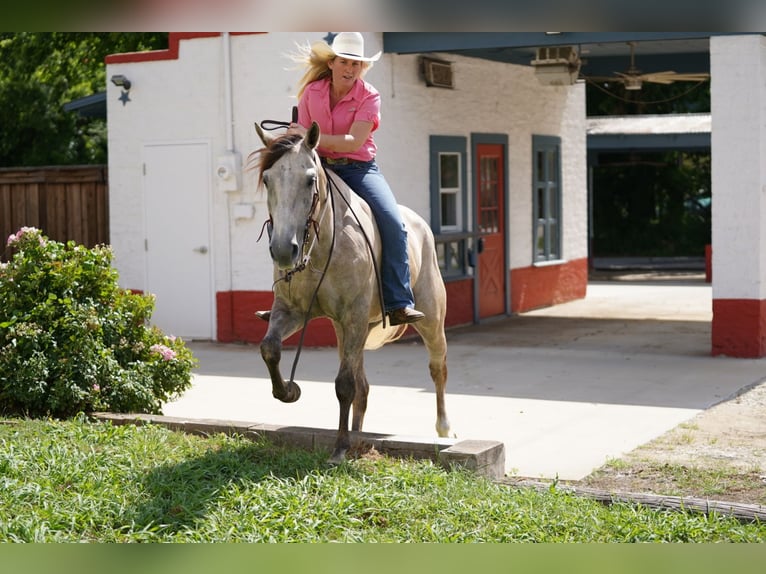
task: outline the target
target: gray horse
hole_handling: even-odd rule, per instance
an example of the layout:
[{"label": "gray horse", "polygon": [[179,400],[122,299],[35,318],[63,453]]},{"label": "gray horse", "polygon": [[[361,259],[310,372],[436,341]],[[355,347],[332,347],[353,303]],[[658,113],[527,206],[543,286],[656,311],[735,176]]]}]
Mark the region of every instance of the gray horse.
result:
[{"label": "gray horse", "polygon": [[[320,133],[318,125],[314,122],[304,139],[295,135],[276,137],[266,133],[256,124],[258,134],[266,147],[252,154],[260,171],[259,185],[266,186],[269,215],[269,249],[274,265],[274,302],[268,317],[269,327],[259,349],[271,376],[273,396],[283,402],[295,402],[300,396],[300,389],[294,380],[285,381],[279,367],[283,341],[316,317],[329,317],[336,333],[340,364],[335,384],[340,410],[338,432],[330,462],[341,462],[350,446],[349,415],[353,404],[352,431],[362,431],[369,387],[363,364],[363,350],[378,348],[401,337],[409,325],[388,326],[382,312],[375,262],[381,258],[381,242],[373,216],[367,204],[347,187],[332,171],[323,169],[316,151]],[[436,390],[437,416],[436,429],[439,436],[448,436],[450,426],[446,414],[444,400],[447,375],[444,323],[446,311],[446,292],[438,264],[433,235],[425,221],[410,209],[400,206],[407,230],[411,280],[416,308],[425,313],[425,319],[411,326],[421,335],[428,352],[430,374]]]}]

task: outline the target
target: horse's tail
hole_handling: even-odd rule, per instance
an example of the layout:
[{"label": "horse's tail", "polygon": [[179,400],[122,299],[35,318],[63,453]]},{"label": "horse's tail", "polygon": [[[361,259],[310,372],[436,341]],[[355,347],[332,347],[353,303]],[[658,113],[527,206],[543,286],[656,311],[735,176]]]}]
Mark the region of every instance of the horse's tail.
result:
[{"label": "horse's tail", "polygon": [[384,345],[395,341],[402,337],[409,326],[405,324],[391,327],[388,323],[384,330],[381,321],[371,327],[365,343],[365,350],[374,350],[378,349]]}]

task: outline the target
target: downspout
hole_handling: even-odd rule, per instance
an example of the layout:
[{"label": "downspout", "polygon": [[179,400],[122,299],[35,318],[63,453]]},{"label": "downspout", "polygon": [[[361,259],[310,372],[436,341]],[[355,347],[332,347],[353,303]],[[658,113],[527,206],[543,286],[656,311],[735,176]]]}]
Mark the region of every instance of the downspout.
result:
[{"label": "downspout", "polygon": [[[223,66],[224,70],[224,97],[225,119],[225,134],[226,156],[234,157],[233,109],[232,88],[231,51],[230,33],[223,31],[222,36]],[[227,248],[228,284],[227,290],[229,299],[228,304],[229,311],[227,319],[229,336],[233,338],[234,324],[234,303],[232,299],[233,295],[233,258],[232,254],[233,244],[230,194],[226,192],[226,216],[228,244]]]},{"label": "downspout", "polygon": [[226,150],[230,153],[234,152],[233,115],[232,84],[231,55],[231,51],[230,34],[225,31],[222,35],[223,48],[224,82],[225,116],[226,142]]}]

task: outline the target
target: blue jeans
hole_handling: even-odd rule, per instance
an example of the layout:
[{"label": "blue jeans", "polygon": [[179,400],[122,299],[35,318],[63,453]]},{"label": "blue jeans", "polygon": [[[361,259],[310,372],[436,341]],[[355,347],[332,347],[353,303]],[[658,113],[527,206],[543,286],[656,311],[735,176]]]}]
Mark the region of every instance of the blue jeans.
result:
[{"label": "blue jeans", "polygon": [[375,217],[382,242],[382,261],[379,262],[385,311],[389,312],[404,307],[414,307],[414,300],[410,283],[410,273],[407,249],[407,233],[394,195],[375,161],[355,162],[344,165],[334,165],[330,166],[341,179],[362,198],[368,203]]}]

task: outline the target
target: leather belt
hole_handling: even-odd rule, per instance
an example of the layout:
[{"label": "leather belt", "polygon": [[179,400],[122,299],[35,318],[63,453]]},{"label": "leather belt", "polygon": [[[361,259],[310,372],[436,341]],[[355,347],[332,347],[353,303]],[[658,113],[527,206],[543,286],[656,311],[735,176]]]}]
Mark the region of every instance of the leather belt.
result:
[{"label": "leather belt", "polygon": [[337,165],[369,164],[375,159],[370,160],[362,160],[352,159],[347,157],[335,158],[323,157],[325,158],[321,158],[322,162],[330,166]]},{"label": "leather belt", "polygon": [[356,163],[356,160],[352,160],[346,157],[336,158],[325,157],[321,160],[329,165],[346,165]]}]

